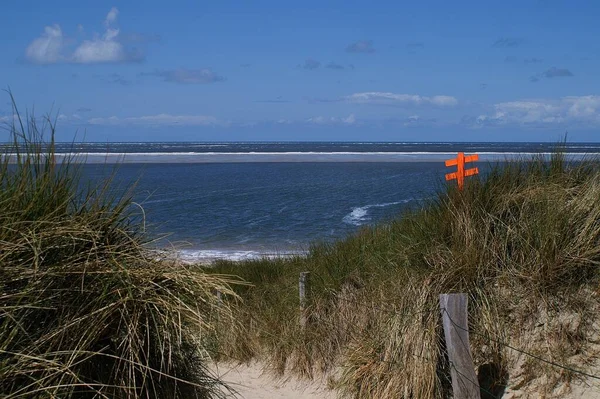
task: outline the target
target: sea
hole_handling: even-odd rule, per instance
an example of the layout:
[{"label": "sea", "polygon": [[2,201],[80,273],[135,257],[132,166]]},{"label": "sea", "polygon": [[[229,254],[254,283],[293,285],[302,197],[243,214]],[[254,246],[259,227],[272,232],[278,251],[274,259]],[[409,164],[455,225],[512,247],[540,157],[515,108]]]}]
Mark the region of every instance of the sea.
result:
[{"label": "sea", "polygon": [[[187,262],[208,262],[218,259],[238,260],[304,254],[312,244],[339,240],[366,226],[398,218],[408,209],[417,208],[451,182],[446,182],[444,176],[453,170],[445,166],[444,161],[455,157],[458,152],[480,155],[475,164],[483,174],[493,164],[517,157],[528,158],[535,154],[547,156],[556,150],[556,143],[505,143],[296,142],[141,142],[137,143],[59,143],[56,148],[59,157],[74,156],[82,162],[83,184],[95,184],[112,175],[112,189],[121,193],[133,187],[134,199],[131,210],[144,225],[148,236],[157,239],[150,245],[163,249],[173,249],[180,259]],[[559,145],[567,156],[574,159],[597,157],[600,152],[600,143],[564,143]]]}]

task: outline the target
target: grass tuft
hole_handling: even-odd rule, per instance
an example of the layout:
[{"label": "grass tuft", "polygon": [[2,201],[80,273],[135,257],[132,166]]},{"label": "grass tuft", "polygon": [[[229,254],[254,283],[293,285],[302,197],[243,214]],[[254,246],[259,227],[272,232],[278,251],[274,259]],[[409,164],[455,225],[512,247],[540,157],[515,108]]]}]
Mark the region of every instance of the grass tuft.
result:
[{"label": "grass tuft", "polygon": [[144,246],[146,238],[139,223],[133,218],[130,193],[118,198],[111,194],[109,180],[97,187],[84,188],[79,179],[80,160],[72,157],[58,161],[54,149],[54,123],[48,117],[41,121],[33,116],[22,119],[15,108],[14,123],[8,127],[12,142],[0,159],[0,396],[8,398],[31,397],[92,398],[202,398],[219,396],[219,382],[206,368],[216,319],[225,320],[232,316],[229,308],[216,300],[215,289],[235,298],[228,285],[234,281],[225,276],[208,274],[159,257]]}]

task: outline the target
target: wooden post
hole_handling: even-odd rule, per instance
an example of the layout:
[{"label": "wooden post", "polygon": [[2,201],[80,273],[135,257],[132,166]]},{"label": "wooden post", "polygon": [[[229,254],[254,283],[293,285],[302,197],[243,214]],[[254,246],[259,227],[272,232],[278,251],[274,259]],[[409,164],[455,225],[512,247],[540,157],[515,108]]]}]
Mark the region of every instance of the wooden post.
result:
[{"label": "wooden post", "polygon": [[221,307],[223,303],[222,292],[219,290],[216,291],[217,301],[217,306]]},{"label": "wooden post", "polygon": [[462,293],[460,294],[442,294],[439,299],[442,316],[444,333],[448,356],[451,369],[451,375],[453,390],[453,397],[456,399],[480,399],[480,389],[471,354],[470,349],[468,327],[468,315],[467,311],[468,303],[468,298],[466,294]]},{"label": "wooden post", "polygon": [[305,328],[307,320],[306,313],[305,308],[306,310],[307,300],[309,295],[309,280],[310,272],[301,272],[299,279],[299,289],[300,311],[300,324],[303,329]]}]

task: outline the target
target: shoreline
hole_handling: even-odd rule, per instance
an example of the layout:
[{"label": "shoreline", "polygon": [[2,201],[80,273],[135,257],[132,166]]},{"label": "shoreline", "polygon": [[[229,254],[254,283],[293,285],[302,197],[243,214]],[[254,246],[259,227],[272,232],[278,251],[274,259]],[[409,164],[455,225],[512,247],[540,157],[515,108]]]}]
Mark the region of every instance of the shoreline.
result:
[{"label": "shoreline", "polygon": [[288,259],[298,256],[302,257],[308,255],[308,250],[283,250],[279,251],[273,250],[267,250],[263,251],[257,250],[231,249],[175,249],[164,248],[152,250],[168,258],[186,265],[198,265],[209,266],[213,265],[218,261],[242,262],[250,260],[275,259]]},{"label": "shoreline", "polygon": [[[157,164],[168,163],[199,164],[222,163],[303,163],[307,162],[320,163],[342,163],[346,162],[357,163],[387,163],[442,162],[455,156],[457,152],[233,152],[229,153],[207,152],[108,152],[101,153],[90,152],[75,152],[71,153],[54,153],[56,159],[59,163],[70,158],[83,159],[86,164]],[[553,152],[484,152],[478,151],[479,161],[490,162],[499,162],[530,158],[536,156],[551,157]],[[568,160],[575,161],[597,158],[599,153],[564,152]],[[7,154],[13,163],[16,154]]]}]

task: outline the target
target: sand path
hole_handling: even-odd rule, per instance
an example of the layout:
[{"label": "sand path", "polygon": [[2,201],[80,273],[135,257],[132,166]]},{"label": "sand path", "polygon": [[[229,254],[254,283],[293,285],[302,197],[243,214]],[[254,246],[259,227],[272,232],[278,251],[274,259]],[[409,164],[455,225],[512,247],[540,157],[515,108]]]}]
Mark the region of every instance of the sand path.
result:
[{"label": "sand path", "polygon": [[237,394],[231,394],[231,398],[258,399],[276,398],[297,399],[334,399],[336,396],[334,392],[326,389],[325,381],[317,381],[313,382],[305,381],[301,381],[293,378],[279,379],[275,379],[267,373],[263,372],[261,365],[257,363],[253,363],[249,365],[241,365],[225,363],[220,363],[212,367],[213,372],[220,378],[230,387],[235,390]]},{"label": "sand path", "polygon": [[[230,398],[251,399],[275,399],[279,398],[292,399],[336,399],[336,392],[326,389],[326,381],[302,381],[294,378],[278,379],[264,372],[260,363],[254,363],[247,365],[240,365],[228,363],[220,363],[211,367],[212,371],[230,387],[237,392],[233,393],[223,390]],[[570,384],[564,384],[557,387],[554,391],[543,394],[543,390],[536,388],[536,382],[527,388],[527,392],[516,390],[507,389],[502,397],[504,399],[560,398],[565,399],[600,399],[600,382],[588,380],[575,380]]]}]

